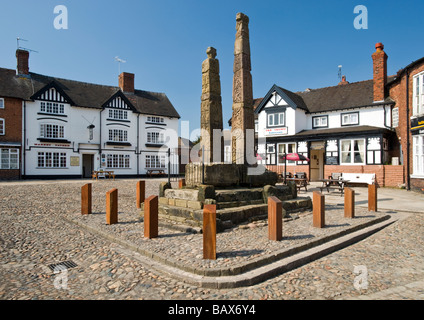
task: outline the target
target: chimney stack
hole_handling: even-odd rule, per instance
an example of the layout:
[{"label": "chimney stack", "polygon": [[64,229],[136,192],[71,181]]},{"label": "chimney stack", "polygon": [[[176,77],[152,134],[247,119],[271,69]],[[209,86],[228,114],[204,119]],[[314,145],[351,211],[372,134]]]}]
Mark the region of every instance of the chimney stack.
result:
[{"label": "chimney stack", "polygon": [[373,90],[374,102],[382,101],[386,98],[385,91],[385,86],[387,82],[387,61],[388,57],[384,51],[384,46],[382,43],[378,43],[375,45],[376,51],[372,54],[373,64]]},{"label": "chimney stack", "polygon": [[135,89],[134,88],[134,81],[135,75],[131,73],[122,72],[119,76],[119,85],[120,89],[124,92],[130,93],[134,93]]},{"label": "chimney stack", "polygon": [[346,77],[344,74],[342,77],[342,81],[338,83],[340,84],[337,85],[343,85],[350,84],[348,83],[350,82],[346,81]]},{"label": "chimney stack", "polygon": [[17,49],[16,51],[17,65],[17,75],[29,75],[29,51],[21,49]]}]

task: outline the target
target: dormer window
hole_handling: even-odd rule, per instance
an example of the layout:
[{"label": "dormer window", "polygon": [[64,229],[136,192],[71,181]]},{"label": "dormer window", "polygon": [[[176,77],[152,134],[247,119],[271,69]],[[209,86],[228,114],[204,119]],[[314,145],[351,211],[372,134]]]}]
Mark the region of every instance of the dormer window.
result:
[{"label": "dormer window", "polygon": [[64,104],[55,103],[51,102],[41,102],[40,105],[40,112],[42,112],[52,114],[64,114]]}]

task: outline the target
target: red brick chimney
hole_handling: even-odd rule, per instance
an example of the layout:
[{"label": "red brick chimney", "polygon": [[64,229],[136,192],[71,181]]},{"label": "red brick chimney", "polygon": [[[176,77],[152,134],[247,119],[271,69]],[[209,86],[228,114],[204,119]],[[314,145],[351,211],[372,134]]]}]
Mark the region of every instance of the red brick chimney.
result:
[{"label": "red brick chimney", "polygon": [[343,75],[342,77],[342,81],[337,84],[340,85],[345,85],[350,83],[347,81],[346,80],[346,76]]},{"label": "red brick chimney", "polygon": [[382,43],[378,43],[375,45],[376,51],[372,54],[373,64],[373,88],[374,102],[379,101],[383,101],[385,98],[385,86],[387,82],[387,61],[388,57],[384,51],[384,46]]},{"label": "red brick chimney", "polygon": [[16,70],[18,75],[28,75],[29,73],[29,51],[28,51],[21,49],[17,49],[16,53],[17,63],[17,70]]},{"label": "red brick chimney", "polygon": [[119,76],[119,86],[120,88],[123,92],[134,93],[134,81],[135,75],[131,73],[122,72]]}]

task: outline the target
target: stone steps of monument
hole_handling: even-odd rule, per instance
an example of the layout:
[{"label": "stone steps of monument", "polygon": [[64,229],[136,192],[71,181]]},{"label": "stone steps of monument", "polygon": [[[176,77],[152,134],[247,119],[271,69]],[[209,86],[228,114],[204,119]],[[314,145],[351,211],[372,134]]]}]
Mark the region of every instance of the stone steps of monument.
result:
[{"label": "stone steps of monument", "polygon": [[246,188],[241,188],[239,189],[214,190],[216,194],[215,198],[217,203],[224,202],[239,202],[257,200],[263,200],[263,188],[254,188],[250,189]]},{"label": "stone steps of monument", "polygon": [[217,202],[216,205],[218,210],[220,209],[233,208],[251,205],[255,205],[264,204],[263,198],[258,200],[239,201],[221,202]]}]

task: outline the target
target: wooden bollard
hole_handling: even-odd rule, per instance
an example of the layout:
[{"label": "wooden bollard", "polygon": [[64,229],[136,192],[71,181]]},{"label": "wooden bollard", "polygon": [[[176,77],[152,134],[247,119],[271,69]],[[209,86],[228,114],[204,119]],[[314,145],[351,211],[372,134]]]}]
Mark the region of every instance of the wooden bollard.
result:
[{"label": "wooden bollard", "polygon": [[89,183],[81,187],[81,214],[84,215],[91,214],[92,212],[92,185],[93,184]]},{"label": "wooden bollard", "polygon": [[185,179],[180,179],[179,182],[179,187],[180,189],[184,187],[185,185],[186,187]]},{"label": "wooden bollard", "polygon": [[282,238],[282,202],[277,197],[272,196],[268,198],[268,236],[269,240],[280,241]]},{"label": "wooden bollard", "polygon": [[346,187],[344,189],[345,196],[344,194],[344,217],[347,218],[354,218],[355,214],[355,193],[353,189]]},{"label": "wooden bollard", "polygon": [[207,259],[216,260],[216,205],[204,205],[203,212],[203,259]]},{"label": "wooden bollard", "polygon": [[137,208],[141,208],[141,204],[145,201],[145,181],[139,181],[137,182],[136,197],[136,202]]},{"label": "wooden bollard", "polygon": [[376,212],[377,210],[377,185],[375,184],[370,184],[372,185],[368,185],[368,211],[372,211]]},{"label": "wooden bollard", "polygon": [[106,223],[109,225],[118,223],[118,189],[114,188],[106,193]]},{"label": "wooden bollard", "polygon": [[145,200],[144,205],[144,237],[151,239],[154,238],[158,237],[158,196],[154,196],[152,195]]},{"label": "wooden bollard", "polygon": [[319,228],[323,228],[325,225],[325,196],[320,193],[321,192],[314,191],[313,194],[313,226]]}]

